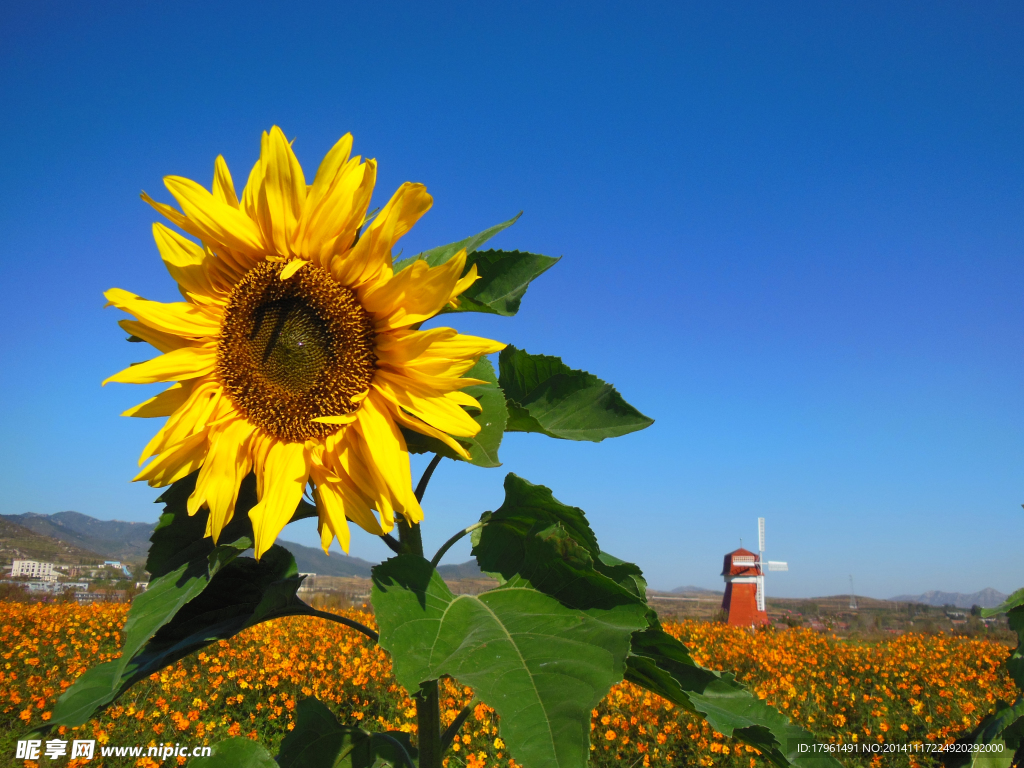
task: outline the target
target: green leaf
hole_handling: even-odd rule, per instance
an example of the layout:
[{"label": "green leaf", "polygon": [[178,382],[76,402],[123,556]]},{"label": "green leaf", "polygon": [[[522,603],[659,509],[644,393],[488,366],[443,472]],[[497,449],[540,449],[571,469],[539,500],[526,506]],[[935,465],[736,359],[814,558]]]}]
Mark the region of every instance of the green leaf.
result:
[{"label": "green leaf", "polygon": [[[463,377],[479,379],[488,383],[466,387],[463,391],[480,401],[482,410],[472,415],[481,427],[481,431],[473,438],[458,438],[468,448],[471,458],[469,463],[488,468],[496,467],[501,465],[498,455],[498,449],[503,438],[507,419],[507,412],[504,395],[498,385],[493,366],[487,359],[480,359]],[[403,428],[408,450],[413,453],[433,452],[452,459],[465,460],[440,440]]]},{"label": "green leaf", "polygon": [[767,759],[777,766],[840,766],[836,760],[828,756],[809,753],[800,754],[798,745],[814,743],[815,739],[810,733],[791,723],[788,718],[753,695],[729,674],[720,673],[700,667],[692,659],[686,646],[663,630],[655,620],[648,629],[634,634],[624,679],[647,689],[688,710],[701,714],[716,731],[736,738],[762,751]]},{"label": "green leaf", "polygon": [[624,435],[650,426],[654,422],[625,401],[613,386],[586,372],[568,368],[558,357],[531,354],[509,345],[499,356],[499,384],[507,399],[509,415],[506,431],[534,432],[557,438],[598,442],[606,438]]},{"label": "green leaf", "polygon": [[516,761],[532,767],[583,768],[589,759],[590,711],[622,676],[631,633],[643,624],[643,607],[625,602],[610,609],[573,610],[524,582],[508,585],[477,595],[453,595],[435,570],[423,558],[401,554],[374,568],[373,604],[381,630],[382,646],[391,653],[396,677],[407,690],[416,691],[420,683],[448,674],[468,686],[501,717],[501,735]]},{"label": "green leaf", "polygon": [[295,727],[282,741],[277,763],[282,768],[369,768],[376,766],[413,767],[411,759],[416,753],[409,740],[409,735],[401,732],[377,733],[373,734],[354,727],[343,725],[323,703],[314,698],[305,698],[296,706]]},{"label": "green leaf", "polygon": [[101,664],[88,670],[59,698],[52,717],[52,725],[78,726],[84,724],[98,708],[109,704],[129,685],[139,678],[135,666],[130,663],[152,636],[192,599],[200,595],[216,574],[252,544],[244,538],[236,542],[219,546],[207,556],[200,556],[151,581],[148,590],[133,600],[124,628],[125,639],[120,659]]},{"label": "green leaf", "polygon": [[602,552],[582,510],[558,502],[549,489],[510,474],[505,479],[505,501],[497,511],[483,515],[484,525],[474,533],[474,554],[482,570],[498,574],[511,587],[526,579],[531,586],[575,609],[629,600],[646,611],[646,627],[633,634],[624,677],[691,711],[700,713],[715,729],[760,749],[775,765],[834,766],[839,764],[827,757],[798,753],[799,743],[811,743],[814,737],[754,696],[730,676],[702,668],[693,661],[686,647],[661,629],[656,613],[647,607],[645,599],[646,584],[638,567]]},{"label": "green leaf", "polygon": [[[168,507],[154,533],[147,567],[154,575],[147,590],[133,601],[123,630],[125,637],[120,658],[89,669],[59,698],[50,724],[75,726],[83,724],[99,709],[108,705],[136,682],[216,640],[230,637],[249,626],[279,616],[313,613],[295,594],[301,582],[291,553],[274,544],[259,561],[239,555],[252,546],[247,511],[255,501],[255,487],[247,480],[239,497],[232,523],[222,532],[219,545],[203,537],[208,511],[189,517],[185,505],[190,490],[188,481],[177,482],[163,497]],[[199,541],[188,538],[198,534]]]},{"label": "green leaf", "polygon": [[994,608],[988,608],[982,609],[981,614],[984,617],[989,617],[1009,612],[1015,608],[1024,605],[1024,587],[1012,593],[1003,603]]},{"label": "green leaf", "polygon": [[243,737],[234,737],[212,745],[211,755],[204,757],[193,757],[187,764],[188,768],[266,768],[278,768],[278,764],[266,749],[257,742]]},{"label": "green leaf", "polygon": [[560,258],[525,252],[515,251],[487,250],[474,252],[467,257],[466,266],[467,272],[475,263],[479,277],[465,292],[459,295],[456,308],[446,307],[441,313],[468,312],[478,312],[511,317],[518,312],[522,299],[530,283],[557,263]]},{"label": "green leaf", "polygon": [[522,214],[522,211],[510,220],[491,227],[473,236],[457,242],[434,248],[394,264],[393,269],[395,273],[402,271],[417,260],[423,259],[432,267],[446,262],[464,248],[469,255],[492,237],[515,223]]}]

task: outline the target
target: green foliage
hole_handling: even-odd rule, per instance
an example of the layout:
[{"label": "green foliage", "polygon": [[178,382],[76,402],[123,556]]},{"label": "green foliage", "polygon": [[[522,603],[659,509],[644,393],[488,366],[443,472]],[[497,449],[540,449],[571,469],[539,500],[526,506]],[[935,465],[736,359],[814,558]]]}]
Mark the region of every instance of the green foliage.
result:
[{"label": "green foliage", "polygon": [[509,413],[507,431],[540,433],[555,438],[598,442],[607,438],[620,436],[649,427],[654,422],[626,402],[613,386],[586,372],[569,368],[557,357],[531,354],[511,346],[500,352],[498,382],[506,397]]},{"label": "green foliage", "polygon": [[617,606],[576,611],[524,582],[506,585],[477,596],[453,595],[435,570],[423,558],[401,554],[374,568],[373,603],[381,630],[381,645],[392,654],[395,676],[407,689],[415,691],[421,683],[449,674],[469,687],[501,717],[501,736],[517,761],[529,766],[585,767],[589,756],[590,712],[613,685],[621,679],[631,634],[643,624],[643,607],[623,601]]},{"label": "green foliage", "polygon": [[389,765],[398,768],[414,768],[411,757],[417,753],[409,741],[409,735],[402,732],[392,732],[385,734],[372,734],[360,729],[341,724],[327,706],[315,698],[307,698],[299,702],[296,709],[296,727],[283,740],[276,763],[282,768],[382,768]]},{"label": "green foliage", "polygon": [[219,545],[203,536],[206,513],[189,517],[185,505],[194,476],[178,482],[163,497],[168,505],[154,534],[147,567],[154,576],[147,591],[133,600],[124,629],[125,638],[120,658],[89,669],[59,699],[50,724],[74,726],[83,724],[99,709],[106,706],[140,680],[214,641],[232,636],[254,624],[285,615],[313,614],[313,610],[295,596],[301,582],[291,553],[275,544],[259,561],[239,555],[252,546],[252,534],[246,511],[255,504],[255,484],[249,480],[243,485],[232,523],[222,532]]},{"label": "green foliage", "polygon": [[505,501],[497,511],[483,516],[484,526],[475,533],[473,553],[484,571],[498,574],[506,588],[526,585],[552,596],[569,608],[617,607],[627,602],[644,609],[645,625],[633,633],[624,678],[688,709],[702,714],[715,729],[759,749],[777,766],[838,765],[832,758],[797,754],[799,743],[812,741],[812,736],[753,695],[731,677],[697,666],[684,645],[661,629],[656,613],[646,605],[644,580],[639,568],[602,552],[582,510],[560,503],[548,489],[510,474],[505,479]]},{"label": "green foliage", "polygon": [[[500,466],[498,450],[505,431],[507,416],[505,398],[498,385],[493,366],[487,359],[481,359],[465,374],[466,378],[479,379],[488,383],[466,387],[463,391],[480,401],[482,410],[472,415],[482,429],[473,438],[458,438],[468,448],[471,458],[469,463],[488,468]],[[431,452],[456,460],[465,460],[440,440],[403,428],[403,432],[409,451],[413,453]]]},{"label": "green foliage", "polygon": [[466,267],[467,271],[475,264],[479,278],[458,298],[457,307],[444,309],[442,313],[463,312],[477,312],[507,316],[515,315],[530,283],[557,263],[561,259],[538,254],[517,251],[489,250],[474,252],[467,257]]},{"label": "green foliage", "polygon": [[494,226],[472,237],[427,251],[396,263],[393,271],[400,272],[418,260],[422,260],[432,267],[445,263],[465,247],[467,254],[464,275],[475,265],[479,277],[459,298],[456,307],[445,308],[442,313],[461,312],[478,312],[512,317],[517,313],[523,296],[531,282],[553,266],[560,259],[527,252],[494,250],[476,251],[489,239],[517,221],[521,213],[507,221]]}]

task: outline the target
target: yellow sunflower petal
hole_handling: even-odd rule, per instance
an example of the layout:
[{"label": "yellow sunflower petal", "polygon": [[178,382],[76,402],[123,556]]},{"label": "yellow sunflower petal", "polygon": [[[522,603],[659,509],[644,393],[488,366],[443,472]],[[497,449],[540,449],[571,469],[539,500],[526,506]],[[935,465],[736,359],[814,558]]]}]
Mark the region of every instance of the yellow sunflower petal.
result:
[{"label": "yellow sunflower petal", "polygon": [[333,492],[339,495],[344,506],[343,511],[345,517],[358,525],[372,535],[383,535],[384,531],[374,515],[372,509],[374,501],[359,489],[359,487],[340,466],[334,450],[327,448],[313,454],[312,475],[317,484],[323,482],[332,484]]},{"label": "yellow sunflower petal", "polygon": [[[417,522],[422,519],[422,510],[413,493],[407,448],[400,431],[388,412],[386,404],[379,401],[379,397],[372,389],[359,411],[359,417],[353,426],[363,438],[359,446],[366,458],[371,470],[379,474],[386,484],[390,498],[384,497],[377,501],[388,501],[411,522]],[[382,515],[386,514],[386,509],[379,509]]]},{"label": "yellow sunflower petal", "polygon": [[180,381],[205,375],[213,372],[216,366],[216,349],[212,347],[184,347],[164,354],[154,359],[131,366],[106,379],[103,384],[112,382],[146,384],[160,382]]},{"label": "yellow sunflower petal", "polygon": [[405,412],[396,405],[391,410],[391,415],[399,424],[418,432],[435,438],[441,441],[461,456],[468,461],[471,457],[469,451],[460,443],[448,434],[431,426],[420,419]]},{"label": "yellow sunflower petal", "polygon": [[231,175],[225,160],[222,155],[218,155],[215,162],[215,170],[212,189],[213,196],[220,201],[236,209],[239,209],[239,201],[237,197]]},{"label": "yellow sunflower petal", "polygon": [[405,327],[433,318],[448,303],[465,265],[466,251],[460,251],[447,262],[436,267],[429,267],[425,261],[419,260],[380,285],[365,292],[361,298],[364,307],[373,314],[378,332]]},{"label": "yellow sunflower petal", "polygon": [[193,382],[176,383],[157,395],[123,412],[122,416],[143,418],[164,417],[170,416],[184,404],[192,394]]},{"label": "yellow sunflower petal", "polygon": [[446,393],[440,394],[416,382],[385,370],[379,370],[372,386],[390,401],[434,427],[455,436],[474,437],[480,430],[480,425],[462,409],[456,396],[463,393]]},{"label": "yellow sunflower petal", "polygon": [[442,327],[425,330],[412,330],[402,329],[379,334],[375,341],[378,355],[381,360],[398,365],[418,358],[426,353],[433,345],[452,339],[458,335],[454,329]]},{"label": "yellow sunflower petal", "polygon": [[310,215],[310,220],[305,231],[301,252],[315,259],[319,253],[318,264],[331,271],[335,258],[343,258],[356,243],[356,234],[365,222],[376,179],[376,162],[370,159],[360,164],[358,156],[349,162],[343,177],[332,190],[328,197]]},{"label": "yellow sunflower petal", "polygon": [[153,236],[168,272],[184,291],[208,297],[223,295],[225,286],[216,285],[212,278],[217,276],[209,274],[204,263],[208,258],[207,253],[203,248],[159,223],[153,223]]},{"label": "yellow sunflower petal", "polygon": [[259,502],[250,510],[249,515],[253,525],[255,555],[257,559],[272,546],[280,532],[290,520],[301,499],[309,474],[309,456],[305,445],[301,443],[289,443],[275,441],[270,444],[263,461],[256,463],[257,476],[262,492]]},{"label": "yellow sunflower petal", "polygon": [[153,436],[140,455],[139,464],[141,465],[152,456],[163,452],[170,446],[176,445],[194,433],[208,429],[212,426],[213,416],[222,397],[220,386],[213,380],[199,381],[192,380],[185,385],[191,391],[184,404],[170,416],[161,429]]},{"label": "yellow sunflower petal", "polygon": [[218,199],[196,182],[178,176],[169,176],[164,179],[166,187],[178,201],[192,228],[198,232],[203,241],[216,243],[254,258],[262,257],[266,250],[262,235],[256,223],[243,212]]},{"label": "yellow sunflower petal", "polygon": [[141,339],[163,353],[182,348],[199,346],[199,342],[194,339],[156,330],[137,320],[121,319],[117,322],[121,328],[131,335]]},{"label": "yellow sunflower petal", "polygon": [[255,428],[243,419],[235,419],[211,434],[208,454],[199,473],[194,491],[188,499],[187,508],[189,515],[193,515],[205,504],[209,509],[206,534],[216,543],[222,530],[232,518],[241,483],[250,470],[252,462],[248,452],[248,442]]},{"label": "yellow sunflower petal", "polygon": [[201,466],[206,457],[208,447],[207,438],[207,431],[203,430],[187,438],[158,456],[133,478],[133,481],[145,480],[151,487],[163,487],[173,483],[192,473]]},{"label": "yellow sunflower petal", "polygon": [[405,182],[396,192],[390,201],[370,225],[350,252],[335,257],[331,264],[331,272],[340,283],[355,288],[374,284],[391,279],[391,251],[394,245],[432,205],[432,199],[423,185]]},{"label": "yellow sunflower petal", "polygon": [[318,257],[325,243],[347,229],[350,243],[369,203],[369,195],[359,195],[366,178],[366,168],[360,163],[361,157],[349,159],[352,145],[352,134],[346,134],[331,149],[320,164],[313,183],[309,189],[296,236],[297,253],[308,258]]},{"label": "yellow sunflower petal", "polygon": [[283,281],[291,277],[303,267],[307,265],[309,262],[300,258],[295,258],[288,262],[279,275],[279,279]]},{"label": "yellow sunflower petal", "polygon": [[103,294],[110,304],[131,314],[147,325],[159,331],[180,336],[197,338],[216,337],[220,330],[220,319],[207,309],[185,302],[164,303],[146,300],[122,289],[112,288]]},{"label": "yellow sunflower petal", "polygon": [[282,130],[274,125],[268,135],[265,131],[262,138],[261,157],[263,175],[262,184],[257,201],[258,218],[265,242],[279,255],[288,255],[294,253],[293,244],[307,193],[303,171]]},{"label": "yellow sunflower petal", "polygon": [[314,484],[313,496],[318,512],[318,529],[321,536],[321,544],[325,554],[329,554],[330,543],[336,538],[345,554],[349,553],[350,535],[341,491],[336,482],[330,482],[327,478],[327,473],[314,462],[311,466],[310,477]]}]

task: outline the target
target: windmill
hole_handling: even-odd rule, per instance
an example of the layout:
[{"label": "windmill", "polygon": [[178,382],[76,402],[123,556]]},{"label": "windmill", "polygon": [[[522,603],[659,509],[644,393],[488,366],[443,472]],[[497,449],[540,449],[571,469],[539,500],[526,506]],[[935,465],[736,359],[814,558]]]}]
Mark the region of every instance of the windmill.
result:
[{"label": "windmill", "polygon": [[758,518],[759,552],[755,554],[741,547],[725,556],[722,574],[726,582],[726,589],[723,598],[722,608],[728,612],[728,623],[741,626],[753,626],[770,623],[765,608],[764,571],[789,571],[787,562],[765,560],[765,518]]},{"label": "windmill", "polygon": [[757,595],[756,599],[758,611],[765,611],[764,567],[767,563],[767,571],[788,571],[788,563],[783,561],[765,561],[765,518],[759,516],[758,521],[758,530],[759,552],[758,565],[760,566],[757,578]]}]

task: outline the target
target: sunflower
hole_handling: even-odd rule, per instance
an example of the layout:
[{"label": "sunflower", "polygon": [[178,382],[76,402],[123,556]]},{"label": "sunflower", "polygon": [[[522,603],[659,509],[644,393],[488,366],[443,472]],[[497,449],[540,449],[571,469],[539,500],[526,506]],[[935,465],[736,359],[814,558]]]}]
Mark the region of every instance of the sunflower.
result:
[{"label": "sunflower", "polygon": [[412,489],[408,453],[401,426],[436,438],[468,458],[457,438],[473,437],[481,428],[465,409],[481,407],[463,388],[481,381],[463,376],[481,356],[501,350],[504,344],[442,328],[418,329],[452,302],[477,279],[475,265],[465,274],[465,251],[436,267],[419,260],[400,272],[393,271],[391,248],[433,204],[423,184],[405,183],[369,224],[367,212],[375,180],[376,162],[350,156],[352,137],[346,134],[326,155],[310,186],[281,128],[262,134],[261,153],[239,200],[224,158],[217,156],[211,192],[192,180],[170,175],[163,181],[182,211],[143,195],[143,199],[196,242],[157,222],[153,228],[156,244],[185,301],[161,304],[117,288],[104,293],[110,304],[134,316],[120,326],[163,354],[125,369],[105,381],[136,383],[173,382],[169,388],[123,414],[168,419],[142,452],[137,478],[159,488],[199,470],[187,507],[190,514],[209,508],[206,534],[215,540],[233,515],[241,480],[255,472],[258,502],[250,511],[257,557],[263,555],[289,521],[308,484],[313,490],[325,552],[335,537],[347,553],[350,520],[376,536],[392,530],[397,515],[414,524],[424,516]]}]

